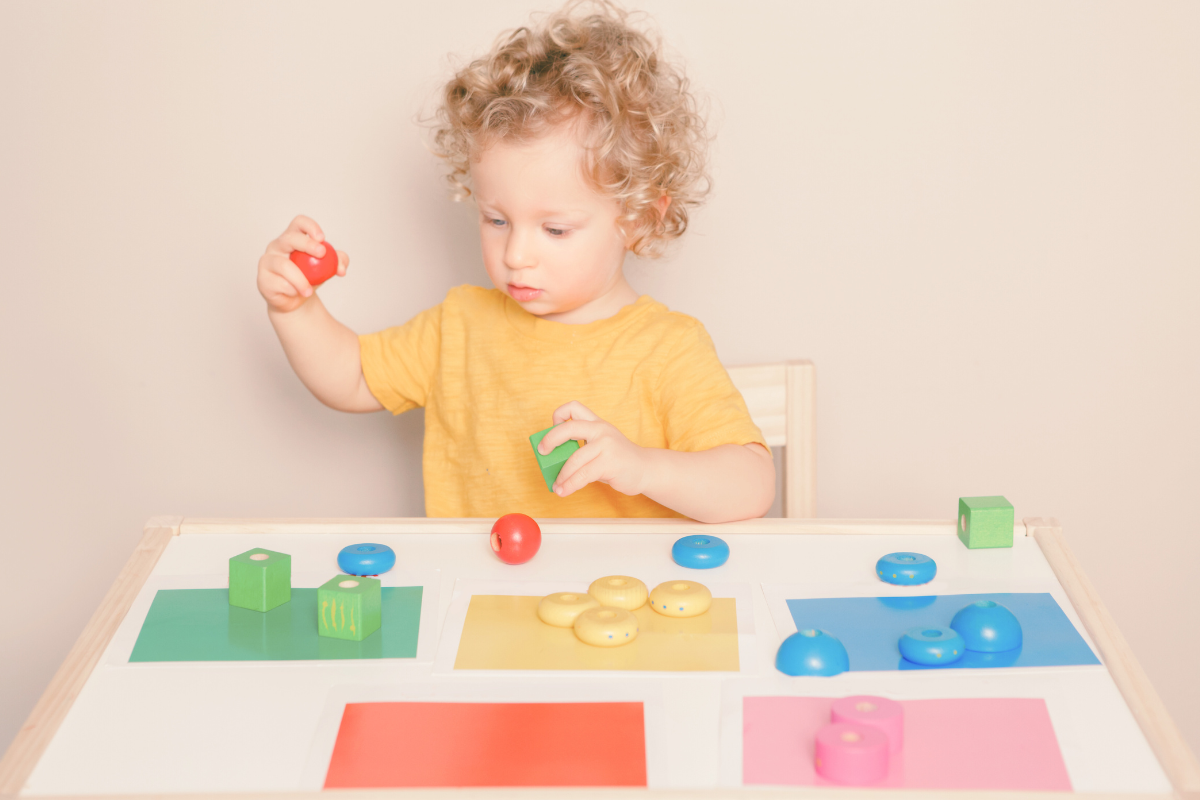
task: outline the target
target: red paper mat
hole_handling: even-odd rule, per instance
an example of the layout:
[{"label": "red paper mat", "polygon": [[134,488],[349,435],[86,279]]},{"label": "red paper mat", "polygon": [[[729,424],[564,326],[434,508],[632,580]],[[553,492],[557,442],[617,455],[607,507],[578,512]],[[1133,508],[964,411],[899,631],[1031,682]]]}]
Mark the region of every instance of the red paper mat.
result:
[{"label": "red paper mat", "polygon": [[324,788],[511,786],[646,786],[646,766],[643,703],[473,703],[383,702],[346,704]]}]

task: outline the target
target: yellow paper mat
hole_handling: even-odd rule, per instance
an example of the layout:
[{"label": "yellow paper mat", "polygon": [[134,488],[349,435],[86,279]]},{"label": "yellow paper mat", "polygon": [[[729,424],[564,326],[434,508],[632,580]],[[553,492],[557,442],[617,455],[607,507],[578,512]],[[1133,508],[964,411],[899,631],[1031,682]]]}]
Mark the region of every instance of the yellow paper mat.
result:
[{"label": "yellow paper mat", "polygon": [[696,671],[739,671],[736,607],[734,598],[715,598],[708,612],[695,618],[671,618],[655,613],[647,604],[633,613],[638,617],[640,631],[636,640],[628,644],[612,648],[595,647],[579,641],[571,629],[554,627],[541,622],[535,610],[542,597],[494,595],[473,595],[470,600],[454,667],[464,670],[595,670]]}]

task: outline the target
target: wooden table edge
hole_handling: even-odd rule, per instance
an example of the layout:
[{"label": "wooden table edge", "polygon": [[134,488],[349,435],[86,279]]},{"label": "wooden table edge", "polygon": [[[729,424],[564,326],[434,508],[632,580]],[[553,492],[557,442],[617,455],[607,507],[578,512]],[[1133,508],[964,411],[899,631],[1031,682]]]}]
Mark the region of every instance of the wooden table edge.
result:
[{"label": "wooden table edge", "polygon": [[1200,797],[1200,765],[1130,647],[1068,546],[1060,526],[1031,520],[1030,533],[1038,544],[1096,646],[1104,663],[1176,792],[1185,797]]},{"label": "wooden table edge", "polygon": [[[237,519],[154,517],[145,523],[142,539],[0,761],[0,800],[18,796],[172,537],[182,534],[295,533],[428,533],[451,528],[460,533],[487,533],[492,520],[439,518]],[[1065,591],[1176,792],[1172,795],[1148,793],[1088,793],[1094,800],[1175,797],[1200,800],[1200,765],[1105,607],[1070,550],[1056,521],[1028,518],[1014,526],[1015,536],[1032,535]],[[718,532],[757,534],[864,535],[888,533],[927,535],[955,535],[955,520],[827,520],[780,518],[711,525],[672,519],[565,519],[540,522],[545,533],[596,533],[620,526],[665,528],[664,532]],[[683,790],[612,788],[491,788],[322,791],[323,799],[400,796],[408,800],[427,798],[480,797],[501,800],[542,794],[583,798],[624,798],[633,793],[658,799],[745,797],[743,788]],[[1047,800],[1064,796],[1060,793],[897,790],[800,787],[754,790],[759,797],[832,797],[844,800],[923,797],[986,800]],[[311,792],[152,795],[157,798],[219,797],[223,800],[313,797]],[[126,796],[144,798],[148,795],[103,795],[106,799]]]},{"label": "wooden table edge", "polygon": [[101,656],[172,537],[178,534],[181,518],[152,518],[144,529],[141,540],[45,690],[0,762],[0,795],[15,795],[20,792],[93,671]]}]

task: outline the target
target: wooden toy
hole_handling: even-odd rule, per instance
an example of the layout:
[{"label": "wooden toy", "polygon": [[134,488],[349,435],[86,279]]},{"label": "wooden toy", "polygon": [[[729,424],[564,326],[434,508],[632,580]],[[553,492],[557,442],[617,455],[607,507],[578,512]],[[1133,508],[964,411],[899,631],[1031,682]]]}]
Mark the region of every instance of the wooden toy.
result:
[{"label": "wooden toy", "polygon": [[645,605],[648,598],[648,591],[646,585],[640,580],[627,576],[614,575],[600,578],[592,582],[588,590],[588,594],[595,598],[602,605],[633,611]]},{"label": "wooden toy", "polygon": [[706,613],[713,602],[710,590],[703,585],[693,581],[668,581],[656,587],[649,595],[650,604],[654,611],[667,617],[694,617]]},{"label": "wooden toy", "polygon": [[603,647],[613,647],[627,644],[637,638],[639,630],[638,620],[632,612],[625,609],[606,606],[597,606],[581,612],[576,618],[573,627],[576,636],[586,644]]},{"label": "wooden toy", "polygon": [[818,731],[815,740],[815,753],[814,766],[818,774],[826,779],[842,785],[861,786],[873,784],[887,776],[889,764],[888,738],[876,728],[852,723],[831,723]]},{"label": "wooden toy", "polygon": [[951,628],[928,626],[918,626],[908,630],[899,640],[899,649],[902,656],[909,661],[924,665],[943,665],[955,662],[961,659],[966,649],[963,637]]},{"label": "wooden toy", "polygon": [[831,708],[831,723],[848,723],[874,728],[887,735],[890,754],[895,754],[903,748],[904,713],[902,704],[889,699],[875,696],[858,695],[838,699],[833,702]]},{"label": "wooden toy", "polygon": [[896,552],[881,557],[876,564],[876,571],[879,578],[885,582],[897,585],[918,585],[930,582],[936,575],[936,561],[922,554],[910,552]]},{"label": "wooden toy", "polygon": [[501,560],[510,565],[522,564],[533,558],[540,548],[541,540],[540,528],[534,519],[524,514],[515,513],[502,516],[493,524],[490,541],[493,550]]},{"label": "wooden toy", "polygon": [[364,543],[345,547],[339,552],[337,561],[340,569],[349,575],[366,576],[376,576],[385,573],[394,567],[396,559],[393,549],[386,545],[371,543]]},{"label": "wooden toy", "polygon": [[962,636],[966,649],[978,652],[1002,652],[1021,647],[1023,640],[1022,628],[1016,617],[1007,607],[990,600],[981,600],[968,605],[955,614],[949,626]]},{"label": "wooden toy", "polygon": [[561,592],[546,596],[539,603],[537,607],[537,615],[542,622],[552,626],[568,628],[573,627],[576,619],[583,611],[600,606],[600,602],[590,595],[566,592]]},{"label": "wooden toy", "polygon": [[378,579],[367,577],[351,577],[340,575],[331,579],[317,589],[318,634],[326,637],[362,641],[381,627],[381,583]]},{"label": "wooden toy", "polygon": [[965,497],[959,499],[957,532],[960,539],[970,549],[1013,547],[1014,508],[1003,496],[990,496],[988,497]]},{"label": "wooden toy", "polygon": [[569,440],[555,448],[547,455],[541,454],[538,449],[539,444],[546,434],[556,426],[532,434],[529,438],[532,445],[538,465],[549,491],[553,491],[554,484],[563,466],[567,460],[580,446],[577,440]]},{"label": "wooden toy", "polygon": [[784,640],[778,649],[775,664],[779,671],[792,676],[833,676],[849,670],[849,661],[847,652],[840,640],[824,631],[813,629],[801,629]]},{"label": "wooden toy", "polygon": [[693,535],[680,538],[672,546],[672,559],[680,566],[696,569],[705,569],[718,567],[724,564],[728,559],[730,552],[728,545],[725,541],[715,536],[699,535]]},{"label": "wooden toy", "polygon": [[292,252],[289,256],[290,260],[300,269],[311,286],[316,287],[337,274],[338,264],[338,258],[336,250],[329,242],[324,241],[325,255],[319,258],[297,250]]},{"label": "wooden toy", "polygon": [[229,559],[229,603],[234,606],[264,612],[290,601],[291,597],[291,559],[290,555],[260,548],[255,548]]}]

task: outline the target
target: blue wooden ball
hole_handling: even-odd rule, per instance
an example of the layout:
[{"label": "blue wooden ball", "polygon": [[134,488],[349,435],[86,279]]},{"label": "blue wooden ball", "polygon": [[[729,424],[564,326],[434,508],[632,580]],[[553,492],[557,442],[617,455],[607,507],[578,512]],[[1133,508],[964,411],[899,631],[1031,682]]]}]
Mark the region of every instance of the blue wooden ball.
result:
[{"label": "blue wooden ball", "polygon": [[918,585],[928,583],[935,577],[937,569],[935,561],[929,557],[919,553],[909,552],[898,552],[888,554],[880,558],[876,565],[877,576],[885,582],[897,585]]},{"label": "blue wooden ball", "polygon": [[672,546],[672,559],[680,566],[696,569],[705,569],[718,567],[727,562],[730,552],[728,544],[718,537],[706,535],[693,535],[680,538]]},{"label": "blue wooden ball", "polygon": [[337,559],[339,568],[344,572],[350,575],[363,576],[373,576],[383,574],[394,567],[396,559],[393,549],[386,545],[371,543],[364,543],[347,546],[340,551]]},{"label": "blue wooden ball", "polygon": [[837,638],[823,631],[814,629],[804,629],[787,637],[781,644],[777,652],[775,665],[779,671],[792,676],[833,676],[849,670],[849,661],[846,649]]},{"label": "blue wooden ball", "polygon": [[1013,613],[1004,606],[989,600],[981,600],[968,605],[955,614],[950,626],[961,635],[967,648],[972,651],[988,653],[1009,651],[1022,646],[1023,637],[1021,625]]},{"label": "blue wooden ball", "polygon": [[967,650],[962,636],[951,628],[928,626],[918,626],[908,630],[899,640],[899,651],[904,658],[917,664],[928,665],[943,665],[953,663],[961,659]]}]

